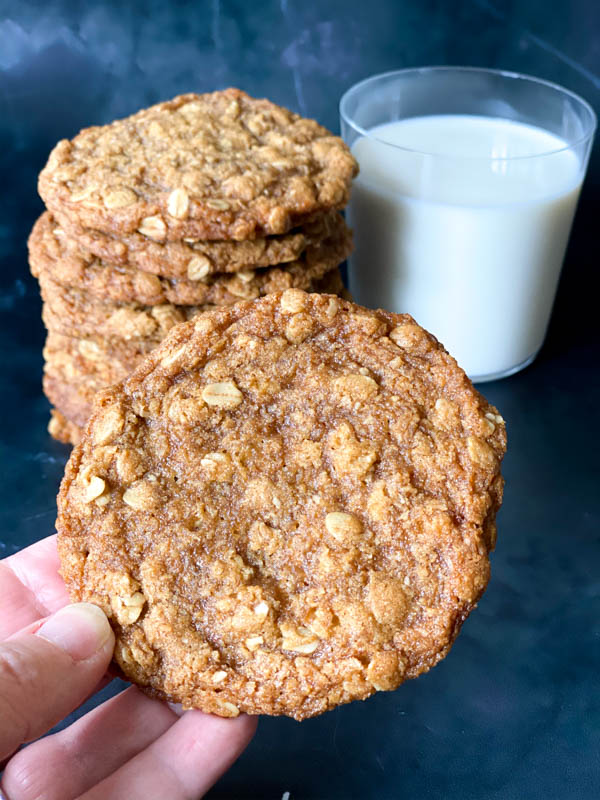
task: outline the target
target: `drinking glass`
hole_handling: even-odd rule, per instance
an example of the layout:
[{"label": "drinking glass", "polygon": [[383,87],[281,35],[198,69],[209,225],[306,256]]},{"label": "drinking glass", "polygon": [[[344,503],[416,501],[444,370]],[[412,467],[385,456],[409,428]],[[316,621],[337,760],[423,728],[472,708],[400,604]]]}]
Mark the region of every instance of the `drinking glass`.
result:
[{"label": "drinking glass", "polygon": [[349,285],[355,300],[363,305],[408,313],[439,339],[475,382],[508,376],[533,362],[545,337],[579,193],[586,169],[596,124],[594,112],[586,101],[564,88],[536,78],[508,72],[475,68],[431,67],[397,71],[371,77],[353,86],[341,98],[340,109],[342,135],[361,165],[347,214],[355,237],[355,249],[349,261]]}]

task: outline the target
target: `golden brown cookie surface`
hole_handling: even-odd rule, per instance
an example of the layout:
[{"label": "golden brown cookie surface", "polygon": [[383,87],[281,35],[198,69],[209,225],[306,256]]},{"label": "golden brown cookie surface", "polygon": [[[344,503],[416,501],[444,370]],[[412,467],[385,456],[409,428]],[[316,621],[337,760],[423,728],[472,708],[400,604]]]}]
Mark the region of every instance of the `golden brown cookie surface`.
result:
[{"label": "golden brown cookie surface", "polygon": [[47,430],[53,438],[65,444],[77,444],[80,440],[82,432],[81,428],[67,419],[62,413],[55,408],[51,409],[51,415]]},{"label": "golden brown cookie surface", "polygon": [[176,306],[172,304],[163,304],[155,306],[146,306],[134,303],[113,303],[100,301],[83,290],[64,287],[56,283],[42,273],[39,277],[43,301],[42,318],[48,330],[69,336],[98,336],[114,341],[121,340],[141,346],[145,344],[155,346],[161,341],[173,326],[194,316],[204,310],[204,306]]},{"label": "golden brown cookie surface", "polygon": [[[38,276],[43,302],[42,318],[49,331],[71,336],[99,336],[112,342],[125,341],[139,348],[157,345],[175,325],[213,308],[213,304],[191,305],[177,305],[170,303],[148,306],[134,302],[120,303],[101,301],[85,290],[59,285],[43,271]],[[333,268],[320,279],[310,283],[311,290],[321,292],[341,292],[343,288],[339,270]]]},{"label": "golden brown cookie surface", "polygon": [[430,668],[444,656],[487,583],[502,484],[499,467],[505,448],[504,423],[438,343],[408,316],[369,311],[331,296],[309,295],[295,289],[214,311],[177,328],[123,384],[99,393],[81,444],[73,451],[59,495],[59,547],[63,575],[73,598],[96,602],[106,610],[117,633],[116,659],[127,676],[151,693],[229,717],[243,712],[285,714],[301,719],[396,686]]},{"label": "golden brown cookie surface", "polygon": [[[95,375],[107,385],[121,380],[137,367],[145,355],[153,349],[153,343],[141,343],[140,348],[125,341],[113,342],[96,337],[82,337],[68,336],[50,331],[47,336],[43,352],[45,361],[48,365],[61,368],[65,375],[66,380],[74,380],[83,375]],[[121,371],[120,377],[114,377]]]},{"label": "golden brown cookie surface", "polygon": [[52,405],[70,422],[80,428],[84,427],[89,417],[94,397],[99,387],[93,387],[87,381],[79,384],[71,384],[65,381],[62,376],[51,369],[45,368],[42,381],[44,393]]},{"label": "golden brown cookie surface", "polygon": [[225,305],[288,288],[308,289],[330,271],[335,270],[351,251],[351,235],[342,217],[338,215],[329,236],[317,243],[308,245],[299,259],[280,266],[242,270],[235,273],[203,276],[195,280],[165,278],[141,271],[133,267],[112,265],[87,254],[56,225],[47,212],[36,222],[29,240],[30,263],[33,274],[41,280],[48,278],[56,284],[72,289],[82,290],[100,301],[119,303],[135,303],[148,306],[165,304],[182,305]]},{"label": "golden brown cookie surface", "polygon": [[358,168],[345,143],[312,120],[305,119],[266,100],[254,99],[235,88],[202,95],[182,95],[105,126],[84,129],[72,140],[58,142],[39,178],[39,191],[49,210],[68,216],[76,225],[118,235],[136,232],[160,242],[193,237],[203,239],[244,239],[284,233],[324,211],[341,208],[347,203],[351,181]]},{"label": "golden brown cookie surface", "polygon": [[242,270],[282,264],[299,259],[306,248],[322,241],[339,227],[339,213],[328,212],[287,234],[240,241],[232,240],[208,241],[189,238],[178,241],[156,241],[136,232],[115,237],[92,229],[86,229],[74,224],[64,213],[56,211],[56,218],[68,237],[86,251],[105,261],[122,266],[134,266],[141,270],[161,277],[193,280],[217,273],[234,273]]}]

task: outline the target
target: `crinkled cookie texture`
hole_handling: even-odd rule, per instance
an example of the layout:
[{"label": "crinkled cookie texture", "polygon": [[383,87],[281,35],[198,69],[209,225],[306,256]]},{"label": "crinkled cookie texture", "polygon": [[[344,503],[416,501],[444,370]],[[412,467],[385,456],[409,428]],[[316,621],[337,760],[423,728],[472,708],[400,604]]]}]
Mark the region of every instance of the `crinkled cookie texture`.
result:
[{"label": "crinkled cookie texture", "polygon": [[44,393],[52,405],[71,423],[79,428],[83,428],[87,422],[96,392],[108,385],[94,386],[93,381],[83,381],[79,383],[70,383],[50,367],[45,365],[42,382]]},{"label": "crinkled cookie texture", "polygon": [[125,382],[98,394],[82,440],[71,456],[59,494],[58,543],[63,575],[73,599],[98,603],[109,616],[117,637],[115,657],[126,676],[152,695],[225,716],[247,713],[286,714],[300,720],[381,690],[389,690],[429,669],[444,656],[486,586],[503,483],[499,470],[506,443],[504,423],[437,341],[408,316],[367,310],[339,298],[290,290],[208,313],[176,328]]},{"label": "crinkled cookie texture", "polygon": [[51,411],[50,420],[48,426],[48,431],[53,438],[65,444],[77,444],[80,440],[82,433],[81,428],[67,419],[61,412],[54,408]]},{"label": "crinkled cookie texture", "polygon": [[133,344],[123,341],[120,346],[111,346],[112,342],[96,337],[83,337],[67,336],[50,331],[47,335],[43,353],[46,364],[61,371],[67,381],[75,381],[84,376],[94,375],[106,385],[121,381],[138,366],[146,354],[153,349],[152,342],[138,348]]},{"label": "crinkled cookie texture", "polygon": [[[110,342],[128,342],[140,348],[158,344],[174,326],[214,308],[212,303],[197,305],[177,305],[170,303],[148,306],[132,303],[103,302],[87,291],[58,284],[42,271],[38,275],[43,302],[42,318],[47,329],[52,332],[70,336],[99,336]],[[335,268],[326,273],[322,278],[309,282],[311,291],[340,293],[344,290],[339,269]]]},{"label": "crinkled cookie texture", "polygon": [[338,212],[334,211],[321,214],[312,221],[284,235],[264,237],[241,241],[231,240],[213,241],[188,238],[177,241],[156,241],[136,231],[116,237],[91,229],[86,229],[77,225],[62,212],[55,211],[56,220],[70,239],[75,242],[85,251],[107,262],[122,266],[131,266],[160,277],[195,280],[217,273],[231,273],[281,264],[300,259],[307,247],[316,244],[329,237],[340,225]]},{"label": "crinkled cookie texture", "polygon": [[43,303],[42,318],[46,327],[49,331],[72,336],[99,336],[105,339],[127,341],[141,345],[145,342],[156,346],[176,324],[192,318],[207,308],[203,306],[177,306],[173,304],[164,304],[153,306],[146,306],[134,303],[119,303],[103,302],[83,290],[57,284],[43,272],[38,275]]},{"label": "crinkled cookie texture", "polygon": [[179,305],[225,305],[288,288],[309,289],[313,283],[337,267],[351,252],[353,238],[342,217],[338,214],[329,236],[317,243],[309,245],[298,259],[282,265],[259,269],[249,269],[223,275],[208,275],[197,273],[195,279],[170,279],[141,271],[131,266],[115,266],[100,260],[82,250],[75,241],[69,239],[47,212],[37,220],[29,239],[29,259],[32,273],[43,282],[46,277],[58,285],[84,291],[98,300],[120,303],[135,303],[148,306],[168,303]]},{"label": "crinkled cookie texture", "polygon": [[44,351],[45,358],[43,380],[43,386],[47,397],[60,411],[79,426],[84,426],[90,413],[94,396],[96,392],[112,384],[124,380],[143,359],[144,355],[140,353],[129,362],[113,357],[100,361],[89,361],[76,352],[75,348],[56,350],[54,343],[54,339],[70,339],[56,334],[49,334]]},{"label": "crinkled cookie texture", "polygon": [[[134,335],[141,325],[143,329],[154,318],[148,309],[128,309],[130,315],[126,318],[119,316],[120,324],[106,329],[124,334],[130,338],[92,336],[89,332],[97,325],[104,329],[106,314],[99,316],[97,304],[89,302],[75,314],[67,296],[57,291],[58,312],[52,304],[44,304],[43,315],[49,330],[43,353],[45,358],[43,381],[44,394],[56,408],[48,430],[55,438],[77,444],[81,435],[80,428],[85,425],[90,413],[95,393],[103,388],[126,378],[167,333],[169,328],[157,326],[153,331],[155,338],[145,338]],[[335,269],[313,284],[312,290],[327,293],[345,293],[339,270]],[[74,326],[79,319],[87,320],[88,335],[78,335]],[[174,315],[177,323],[179,310],[170,306]],[[64,424],[56,415],[66,418],[68,424]],[[68,333],[56,333],[56,327]],[[100,304],[99,309],[106,309],[105,304]],[[202,306],[210,311],[213,306]]]},{"label": "crinkled cookie texture", "polygon": [[245,239],[285,233],[319,213],[347,205],[351,181],[359,169],[346,144],[313,120],[305,119],[264,99],[255,99],[234,88],[202,95],[186,94],[156,105],[108,125],[84,129],[73,139],[58,142],[39,178],[39,191],[49,210],[73,220],[73,224],[120,236],[136,232],[158,242],[179,240],[188,237],[202,239]]}]

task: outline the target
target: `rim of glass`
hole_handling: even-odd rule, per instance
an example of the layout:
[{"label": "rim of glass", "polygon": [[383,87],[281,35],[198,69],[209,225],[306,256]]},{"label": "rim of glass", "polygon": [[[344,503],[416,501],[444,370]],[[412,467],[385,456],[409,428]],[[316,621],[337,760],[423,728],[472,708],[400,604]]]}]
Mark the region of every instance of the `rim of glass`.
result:
[{"label": "rim of glass", "polygon": [[[339,103],[339,112],[342,120],[361,136],[372,139],[392,148],[406,152],[438,158],[457,160],[509,161],[526,160],[548,156],[571,150],[593,137],[597,126],[597,117],[591,105],[576,93],[554,82],[521,73],[505,70],[475,67],[455,66],[445,66],[414,67],[389,71],[370,76],[352,85],[342,96]],[[368,84],[389,77],[432,72],[466,72],[486,74],[513,80],[521,80],[551,89],[569,97],[587,112],[589,119],[589,126],[582,136],[564,147],[524,156],[459,156],[420,150],[397,145],[373,135],[350,118],[345,107],[353,95]]]}]

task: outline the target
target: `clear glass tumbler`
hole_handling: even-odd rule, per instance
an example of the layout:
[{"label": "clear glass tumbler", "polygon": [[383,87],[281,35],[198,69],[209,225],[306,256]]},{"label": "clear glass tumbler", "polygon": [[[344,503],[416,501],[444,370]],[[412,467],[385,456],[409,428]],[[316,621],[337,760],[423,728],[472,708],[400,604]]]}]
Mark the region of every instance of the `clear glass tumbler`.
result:
[{"label": "clear glass tumbler", "polygon": [[435,67],[397,71],[368,78],[345,92],[340,104],[342,134],[361,166],[348,211],[356,248],[349,261],[350,290],[358,303],[408,313],[439,339],[475,382],[508,376],[533,362],[545,337],[580,189],[584,177],[596,125],[595,113],[586,102],[568,90],[542,80],[513,73],[473,68]]}]

